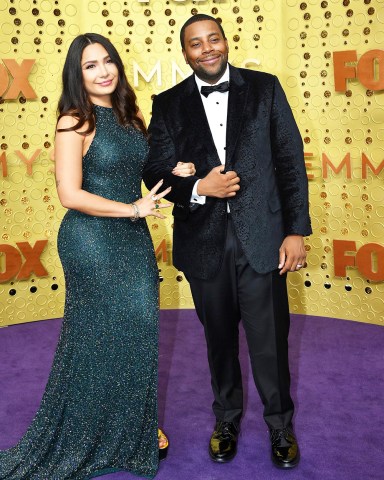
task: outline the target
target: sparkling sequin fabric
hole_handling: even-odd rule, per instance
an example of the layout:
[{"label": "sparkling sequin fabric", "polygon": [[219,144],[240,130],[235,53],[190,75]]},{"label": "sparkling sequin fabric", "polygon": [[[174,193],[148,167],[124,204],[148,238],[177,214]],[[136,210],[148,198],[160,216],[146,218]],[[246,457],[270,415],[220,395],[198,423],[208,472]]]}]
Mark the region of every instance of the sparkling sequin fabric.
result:
[{"label": "sparkling sequin fabric", "polygon": [[[58,246],[66,281],[66,299],[64,321],[53,365],[40,408],[25,435],[15,447],[0,453],[0,479],[15,480],[82,480],[120,470],[126,470],[138,475],[153,478],[158,468],[157,416],[158,299],[158,273],[151,239],[144,219],[134,222],[129,219],[95,217],[71,210],[66,213],[60,228]],[[112,109],[96,106],[96,134],[83,162],[83,182],[85,190],[115,200],[128,203],[140,197],[141,172],[148,153],[147,142],[141,133],[132,128],[126,129],[118,125]]]}]

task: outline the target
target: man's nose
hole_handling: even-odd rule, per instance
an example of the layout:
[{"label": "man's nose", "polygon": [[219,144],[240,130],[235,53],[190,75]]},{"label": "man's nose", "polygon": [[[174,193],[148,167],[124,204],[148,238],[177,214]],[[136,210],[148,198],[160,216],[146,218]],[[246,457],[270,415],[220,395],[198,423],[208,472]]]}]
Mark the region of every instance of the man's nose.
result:
[{"label": "man's nose", "polygon": [[207,53],[213,50],[212,45],[211,46],[210,42],[203,42],[202,47],[202,51],[205,53]]}]

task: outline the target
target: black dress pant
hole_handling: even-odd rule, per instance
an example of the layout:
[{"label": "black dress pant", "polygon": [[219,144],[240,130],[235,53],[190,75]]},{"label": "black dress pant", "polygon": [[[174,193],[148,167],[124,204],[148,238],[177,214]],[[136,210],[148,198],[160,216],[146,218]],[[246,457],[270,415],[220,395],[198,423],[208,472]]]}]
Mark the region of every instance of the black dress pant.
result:
[{"label": "black dress pant", "polygon": [[243,405],[243,397],[241,371],[239,361],[239,322],[242,320],[246,336],[254,381],[264,406],[264,419],[270,428],[283,428],[291,422],[294,408],[290,393],[290,377],[288,359],[288,337],[290,320],[286,282],[286,275],[280,276],[278,270],[265,274],[259,274],[250,267],[237,238],[231,216],[229,214],[225,252],[221,268],[215,279],[207,280],[188,278],[198,316],[204,327],[214,400],[213,410],[217,420],[239,423],[242,415]]}]

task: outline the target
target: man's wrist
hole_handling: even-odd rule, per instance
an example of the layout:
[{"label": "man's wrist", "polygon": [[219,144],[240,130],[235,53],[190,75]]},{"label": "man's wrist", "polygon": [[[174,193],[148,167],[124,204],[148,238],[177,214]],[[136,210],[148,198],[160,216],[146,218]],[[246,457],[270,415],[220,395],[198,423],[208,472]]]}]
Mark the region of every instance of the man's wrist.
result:
[{"label": "man's wrist", "polygon": [[197,203],[203,205],[204,205],[206,201],[206,197],[202,195],[200,195],[198,191],[199,187],[200,182],[201,184],[201,179],[200,179],[196,181],[193,188],[191,197],[190,202],[194,204]]},{"label": "man's wrist", "polygon": [[201,184],[201,180],[202,179],[198,180],[195,184],[194,188],[196,195],[200,195]]}]

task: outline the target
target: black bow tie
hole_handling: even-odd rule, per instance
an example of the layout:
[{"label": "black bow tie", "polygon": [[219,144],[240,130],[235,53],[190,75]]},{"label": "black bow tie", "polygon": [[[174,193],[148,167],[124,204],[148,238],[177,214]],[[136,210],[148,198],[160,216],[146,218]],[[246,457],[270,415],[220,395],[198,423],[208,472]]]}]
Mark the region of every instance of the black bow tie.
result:
[{"label": "black bow tie", "polygon": [[205,96],[206,98],[211,93],[215,91],[222,92],[227,92],[229,89],[229,83],[230,82],[226,81],[219,84],[214,85],[210,86],[202,86],[201,89],[201,94]]}]

